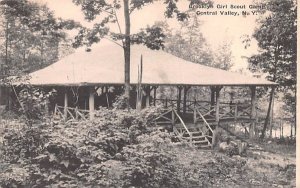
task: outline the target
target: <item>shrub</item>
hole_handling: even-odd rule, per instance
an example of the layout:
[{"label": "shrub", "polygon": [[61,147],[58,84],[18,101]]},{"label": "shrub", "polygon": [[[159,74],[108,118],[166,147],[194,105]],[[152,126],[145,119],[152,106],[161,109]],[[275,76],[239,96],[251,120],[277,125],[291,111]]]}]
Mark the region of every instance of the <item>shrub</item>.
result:
[{"label": "shrub", "polygon": [[[175,168],[171,163],[173,156],[166,148],[171,146],[171,142],[168,134],[156,131],[152,122],[159,110],[156,108],[148,108],[139,113],[133,110],[124,110],[115,108],[110,110],[103,108],[96,113],[96,117],[94,121],[81,122],[77,125],[64,124],[60,124],[53,127],[49,125],[45,126],[40,125],[30,126],[25,126],[23,130],[19,132],[15,131],[5,133],[3,149],[5,158],[1,159],[4,162],[17,165],[27,175],[21,177],[25,180],[20,182],[20,176],[12,174],[8,185],[6,179],[0,179],[0,185],[4,187],[18,186],[41,187],[48,185],[60,187],[76,187],[80,186],[89,187],[97,186],[106,187],[126,187],[130,186],[141,187],[145,185],[149,187],[173,187],[178,184],[174,174]],[[5,178],[7,170],[0,172]],[[12,164],[9,168],[16,169]],[[116,179],[115,174],[119,174]]]},{"label": "shrub", "polygon": [[104,108],[97,111],[95,121],[84,121],[77,124],[59,124],[54,126],[46,125],[25,126],[21,132],[14,131],[5,133],[4,145],[0,148],[5,157],[1,159],[0,164],[0,186],[5,187],[109,187],[160,187],[164,188],[171,187],[208,187],[218,183],[227,181],[230,174],[243,172],[244,160],[238,161],[219,154],[213,154],[209,151],[200,152],[189,146],[173,144],[168,133],[157,131],[152,122],[159,112],[158,108],[147,108],[138,113],[134,110],[110,109]]},{"label": "shrub", "polygon": [[33,120],[43,120],[43,117],[47,114],[46,109],[47,111],[46,105],[47,107],[49,98],[55,94],[55,90],[54,90],[47,92],[37,88],[33,88],[33,87],[29,85],[25,85],[22,89],[18,94],[18,101],[20,105],[20,110],[21,114],[25,116],[27,123],[27,124],[31,125]]}]

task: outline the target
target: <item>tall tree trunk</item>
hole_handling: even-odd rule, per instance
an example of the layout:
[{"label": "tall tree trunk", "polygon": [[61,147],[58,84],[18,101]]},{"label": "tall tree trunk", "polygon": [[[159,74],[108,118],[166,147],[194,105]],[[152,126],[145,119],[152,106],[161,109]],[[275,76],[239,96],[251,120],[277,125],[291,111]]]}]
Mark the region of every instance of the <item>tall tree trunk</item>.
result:
[{"label": "tall tree trunk", "polygon": [[5,63],[4,67],[3,72],[4,77],[8,76],[7,75],[8,57],[8,51],[9,35],[9,30],[8,32],[9,28],[9,24],[7,20],[6,24],[5,33]]},{"label": "tall tree trunk", "polygon": [[[295,130],[294,135],[296,139],[296,134],[297,120],[296,116],[297,112],[296,114],[297,110],[296,111],[297,106],[296,108],[295,106],[293,114],[294,120],[294,132]],[[297,101],[297,95],[296,95],[298,91],[297,92],[297,87],[295,87],[295,101]],[[297,105],[297,102],[296,103]]]},{"label": "tall tree trunk", "polygon": [[255,138],[256,122],[256,88],[257,87],[253,86],[251,88],[250,86],[251,92],[251,117],[252,121],[249,128],[249,133],[250,133],[249,135],[251,139],[254,139]]},{"label": "tall tree trunk", "polygon": [[281,132],[282,138],[284,138],[284,134],[283,132],[284,126],[283,128],[284,123],[283,125],[282,121],[281,119]]},{"label": "tall tree trunk", "polygon": [[[8,76],[8,60],[9,62],[8,57],[9,39],[10,38],[9,33],[9,23],[7,19],[6,23],[5,34],[5,63],[3,67],[3,78],[4,78]],[[4,97],[6,101],[6,105],[9,111],[11,108],[10,109],[11,100],[9,94],[9,89],[6,87],[4,87]]]},{"label": "tall tree trunk", "polygon": [[271,110],[270,121],[270,136],[268,137],[272,138],[273,124],[274,109],[274,97],[272,100]]},{"label": "tall tree trunk", "polygon": [[265,134],[267,127],[270,117],[271,111],[272,101],[274,97],[275,86],[274,88],[273,86],[271,90],[269,104],[266,118],[265,119],[264,125],[261,136],[260,135],[260,139],[264,139],[265,135]]},{"label": "tall tree trunk", "polygon": [[125,26],[125,34],[124,51],[125,67],[124,67],[125,87],[125,94],[127,106],[129,109],[130,93],[130,21],[129,8],[129,4],[128,0],[124,0],[124,8]]},{"label": "tall tree trunk", "polygon": [[294,132],[295,130],[294,135],[296,139],[296,130],[297,124],[296,117],[296,113],[294,116]]},{"label": "tall tree trunk", "polygon": [[293,136],[293,124],[291,122],[290,127],[291,127],[290,134],[291,139]]}]

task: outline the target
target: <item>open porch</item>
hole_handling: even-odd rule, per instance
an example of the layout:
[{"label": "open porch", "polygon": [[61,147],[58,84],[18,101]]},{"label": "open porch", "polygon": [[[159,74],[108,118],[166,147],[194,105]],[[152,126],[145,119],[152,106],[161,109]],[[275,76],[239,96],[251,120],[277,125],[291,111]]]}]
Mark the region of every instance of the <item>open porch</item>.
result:
[{"label": "open porch", "polygon": [[[213,142],[215,133],[219,126],[234,122],[240,122],[248,125],[248,131],[251,138],[255,136],[255,124],[257,120],[256,113],[256,87],[275,87],[277,84],[264,79],[240,74],[198,64],[187,61],[167,53],[162,50],[151,50],[144,46],[138,45],[131,45],[131,57],[130,82],[132,89],[132,108],[136,107],[137,100],[137,92],[141,92],[137,88],[142,85],[142,106],[147,107],[152,105],[156,106],[161,105],[164,111],[156,121],[157,125],[160,126],[167,124],[180,140],[186,137],[191,141],[201,141],[203,136],[211,143]],[[65,121],[83,119],[93,119],[95,113],[100,103],[107,107],[111,107],[113,96],[108,92],[111,86],[117,90],[121,90],[124,83],[124,68],[123,49],[111,42],[107,41],[103,41],[93,47],[92,51],[87,52],[83,49],[79,49],[74,53],[47,67],[31,74],[29,82],[33,85],[41,87],[55,87],[60,88],[60,102],[54,107],[55,117],[59,117]],[[249,91],[249,98],[248,102],[239,102],[235,101],[230,98],[225,100],[220,96],[220,90],[230,87],[242,87]],[[190,88],[200,88],[204,87],[208,88],[206,91],[207,99],[197,98],[188,95]],[[160,95],[158,89],[162,87],[171,87],[175,90],[169,93],[172,97]],[[75,96],[78,100],[80,105],[72,104],[70,99]],[[81,94],[77,95],[75,93],[82,88]],[[143,57],[143,65],[141,66],[141,54]],[[142,72],[142,77],[138,72]],[[197,129],[192,130],[193,126]],[[144,68],[140,71],[140,67]],[[201,138],[193,138],[197,136]],[[223,90],[224,93],[228,92]]]}]

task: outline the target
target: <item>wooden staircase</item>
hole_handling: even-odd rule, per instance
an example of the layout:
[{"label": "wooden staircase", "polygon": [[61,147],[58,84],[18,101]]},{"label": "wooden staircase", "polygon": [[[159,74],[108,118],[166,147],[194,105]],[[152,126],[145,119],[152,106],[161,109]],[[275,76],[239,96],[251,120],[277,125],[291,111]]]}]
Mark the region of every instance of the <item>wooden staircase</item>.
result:
[{"label": "wooden staircase", "polygon": [[199,127],[195,126],[192,124],[186,124],[186,126],[188,129],[189,133],[185,131],[183,127],[179,124],[176,124],[175,126],[178,131],[179,132],[183,132],[183,134],[180,134],[182,140],[184,140],[190,143],[194,146],[198,148],[210,148],[211,146],[211,139],[208,138],[203,131],[203,127],[202,129]]},{"label": "wooden staircase", "polygon": [[[197,114],[191,114],[179,115],[176,111],[175,109],[169,109],[164,112],[157,118],[156,117],[155,122],[157,126],[173,132],[177,141],[185,141],[198,148],[210,148],[212,144],[212,136],[213,132],[209,124],[204,118],[203,116],[197,118]],[[184,118],[185,122],[183,120]]]}]

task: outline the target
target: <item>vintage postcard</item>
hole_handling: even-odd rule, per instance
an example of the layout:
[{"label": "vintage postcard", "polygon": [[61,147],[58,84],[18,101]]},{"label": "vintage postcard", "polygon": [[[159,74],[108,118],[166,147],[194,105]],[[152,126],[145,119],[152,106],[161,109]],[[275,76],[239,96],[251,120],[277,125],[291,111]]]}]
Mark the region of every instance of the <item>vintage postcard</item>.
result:
[{"label": "vintage postcard", "polygon": [[297,42],[297,0],[103,0],[1,0],[0,6],[0,187],[165,187],[299,187],[296,178],[296,134]]}]

